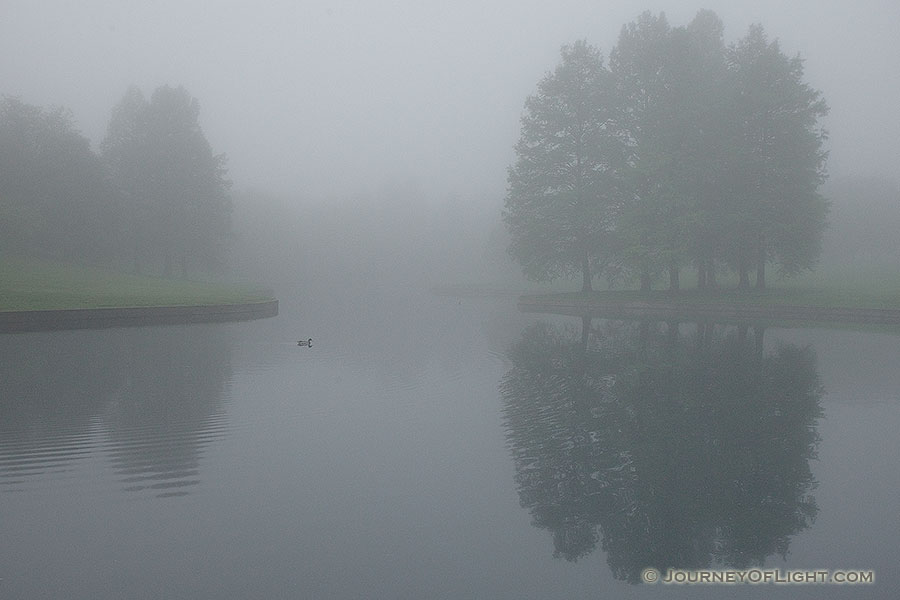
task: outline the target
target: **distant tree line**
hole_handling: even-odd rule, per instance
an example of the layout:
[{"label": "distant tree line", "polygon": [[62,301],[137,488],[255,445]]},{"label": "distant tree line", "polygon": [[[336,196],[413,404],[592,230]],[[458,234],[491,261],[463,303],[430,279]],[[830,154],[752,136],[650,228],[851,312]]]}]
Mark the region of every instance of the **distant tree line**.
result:
[{"label": "distant tree line", "polygon": [[130,88],[114,109],[99,153],[93,152],[89,140],[78,131],[71,112],[62,108],[44,108],[28,105],[11,96],[0,99],[0,252],[131,266],[135,271],[187,276],[190,269],[215,270],[224,263],[231,227],[231,203],[224,155],[214,155],[198,123],[199,104],[184,88],[160,87],[147,100],[136,87]]},{"label": "distant tree line", "polygon": [[542,281],[581,273],[584,291],[591,290],[594,277],[638,280],[643,291],[667,274],[669,289],[679,290],[681,269],[696,268],[699,288],[715,287],[719,273],[736,273],[741,288],[749,288],[754,270],[756,288],[766,288],[766,266],[773,265],[788,276],[814,267],[820,254],[828,204],[818,190],[825,177],[824,131],[819,121],[829,110],[820,93],[804,83],[802,60],[784,55],[777,41],[769,41],[762,27],[753,25],[745,37],[727,47],[723,40],[723,25],[717,14],[704,9],[685,27],[671,27],[664,16],[647,12],[623,28],[606,66],[599,51],[582,40],[562,49],[562,62],[539,82],[536,93],[527,99],[514,164],[509,170],[504,219],[511,235],[510,251],[529,278]]}]

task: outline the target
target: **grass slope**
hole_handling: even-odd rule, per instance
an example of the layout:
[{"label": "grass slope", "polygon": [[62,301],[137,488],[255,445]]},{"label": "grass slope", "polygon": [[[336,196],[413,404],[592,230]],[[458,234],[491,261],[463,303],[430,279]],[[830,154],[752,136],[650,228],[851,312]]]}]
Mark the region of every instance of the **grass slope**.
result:
[{"label": "grass slope", "polygon": [[834,308],[885,309],[900,309],[900,270],[874,269],[855,267],[832,267],[785,280],[776,276],[770,277],[768,289],[761,291],[752,289],[740,291],[736,289],[737,281],[735,277],[720,277],[718,289],[711,291],[698,291],[693,273],[686,269],[682,276],[682,289],[674,295],[663,288],[661,281],[648,297],[635,290],[617,290],[603,289],[603,282],[596,282],[598,290],[588,294],[573,290],[574,285],[566,282],[558,285],[559,289],[548,289],[543,292],[522,289],[518,294],[531,298],[565,302],[580,305],[619,303],[651,300],[677,306],[686,306],[702,304],[717,304],[755,306],[788,306]]},{"label": "grass slope", "polygon": [[247,303],[274,299],[269,291],[248,285],[201,282],[137,276],[96,268],[31,259],[0,257],[0,311],[45,310],[54,309],[199,305]]},{"label": "grass slope", "polygon": [[855,290],[851,289],[787,287],[762,291],[751,290],[743,292],[728,289],[711,292],[692,290],[683,290],[675,294],[660,290],[654,290],[648,295],[635,291],[597,291],[590,293],[576,292],[531,295],[527,298],[538,298],[549,301],[565,301],[576,305],[589,306],[593,304],[603,304],[648,301],[658,301],[674,306],[709,305],[734,305],[774,307],[783,306],[818,308],[855,308],[900,309],[900,291]]}]

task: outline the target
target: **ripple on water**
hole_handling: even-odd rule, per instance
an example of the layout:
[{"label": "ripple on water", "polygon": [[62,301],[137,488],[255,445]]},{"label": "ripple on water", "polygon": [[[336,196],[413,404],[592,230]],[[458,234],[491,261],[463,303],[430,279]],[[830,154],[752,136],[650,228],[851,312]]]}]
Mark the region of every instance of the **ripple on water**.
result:
[{"label": "ripple on water", "polygon": [[[173,424],[159,423],[126,426],[98,417],[81,429],[59,423],[52,426],[46,423],[28,430],[0,431],[0,493],[20,492],[69,484],[75,479],[75,484],[81,486],[103,485],[104,481],[117,485],[125,492],[139,492],[159,497],[186,496],[190,488],[200,483],[199,463],[207,446],[223,438],[228,431],[228,421],[223,411],[205,417],[192,420],[188,419]],[[91,473],[90,477],[74,477],[79,468]]]}]

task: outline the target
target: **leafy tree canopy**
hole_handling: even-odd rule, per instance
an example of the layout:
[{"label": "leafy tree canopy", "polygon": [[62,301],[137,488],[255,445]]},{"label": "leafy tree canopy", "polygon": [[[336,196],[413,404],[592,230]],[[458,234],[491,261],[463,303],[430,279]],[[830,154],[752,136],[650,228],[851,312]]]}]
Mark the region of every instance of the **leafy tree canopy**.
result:
[{"label": "leafy tree canopy", "polygon": [[624,160],[623,145],[619,137],[613,82],[598,50],[582,41],[562,48],[560,64],[539,83],[537,92],[526,100],[520,140],[515,146],[517,161],[509,171],[504,217],[512,235],[511,253],[522,265],[526,275],[534,280],[547,280],[582,272],[585,289],[590,289],[593,273],[607,264],[612,256],[614,223],[621,203],[617,168]]},{"label": "leafy tree canopy", "polygon": [[0,101],[0,218],[2,233],[0,247],[10,251],[58,257],[76,256],[94,258],[109,250],[115,230],[116,212],[101,161],[91,149],[89,140],[79,132],[70,111],[61,107],[43,108],[27,104],[14,97],[3,97]]},{"label": "leafy tree canopy", "polygon": [[213,268],[222,261],[230,230],[231,207],[225,155],[213,153],[199,123],[199,103],[182,87],[160,86],[147,101],[137,87],[130,87],[113,110],[106,137],[101,146],[104,158],[111,169],[116,185],[129,207],[135,266],[139,270],[145,261],[162,258],[164,274],[171,274],[175,263],[180,263],[182,274],[186,276],[189,261],[197,261],[206,268]]},{"label": "leafy tree canopy", "polygon": [[820,123],[828,108],[820,93],[803,81],[803,61],[785,56],[777,41],[769,42],[761,26],[754,26],[735,44],[725,47],[722,22],[712,11],[702,11],[685,27],[671,27],[664,14],[644,13],[623,28],[606,69],[598,50],[583,42],[563,48],[561,63],[539,83],[537,93],[527,98],[515,164],[510,168],[504,217],[511,235],[510,251],[530,278],[542,281],[582,273],[584,290],[591,290],[591,279],[601,270],[626,272],[640,278],[642,289],[649,291],[653,280],[667,270],[671,290],[679,289],[679,271],[692,263],[698,269],[700,286],[715,285],[716,271],[729,267],[738,273],[741,287],[749,287],[749,269],[756,266],[756,286],[764,289],[766,264],[775,264],[784,275],[815,267],[820,252],[828,205],[818,190],[825,177],[825,133]]}]

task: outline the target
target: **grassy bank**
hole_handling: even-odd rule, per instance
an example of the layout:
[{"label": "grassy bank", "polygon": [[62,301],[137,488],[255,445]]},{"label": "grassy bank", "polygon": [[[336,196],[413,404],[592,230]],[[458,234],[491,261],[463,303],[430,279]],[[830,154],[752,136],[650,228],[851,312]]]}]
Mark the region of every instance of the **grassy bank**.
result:
[{"label": "grassy bank", "polygon": [[0,257],[0,311],[44,310],[82,308],[169,306],[191,306],[213,304],[235,304],[269,300],[273,298],[270,291],[249,285],[202,282],[138,276],[97,268],[31,259]]},{"label": "grassy bank", "polygon": [[580,293],[581,279],[557,280],[550,283],[536,283],[523,280],[504,282],[458,282],[432,286],[433,291],[440,295],[463,296],[520,296],[585,304],[642,301],[664,302],[671,305],[720,304],[771,306],[802,306],[832,308],[900,309],[900,270],[854,266],[832,266],[790,278],[779,277],[777,273],[770,273],[767,290],[737,290],[737,277],[729,274],[719,276],[717,289],[709,291],[697,291],[696,273],[690,269],[683,270],[681,276],[681,290],[674,294],[665,289],[666,281],[656,281],[650,295],[644,295],[633,289],[610,289],[603,279],[594,281],[595,292],[588,294]]},{"label": "grassy bank", "polygon": [[587,293],[577,292],[532,295],[528,297],[554,302],[566,302],[574,305],[588,307],[592,305],[648,301],[665,303],[672,306],[691,306],[705,304],[723,304],[739,306],[762,306],[769,307],[788,306],[820,308],[900,309],[900,290],[854,289],[792,286],[761,291],[740,291],[729,289],[712,291],[682,290],[674,294],[668,291],[654,290],[649,295],[634,291],[611,290]]},{"label": "grassy bank", "polygon": [[590,293],[574,292],[539,294],[541,298],[587,305],[651,300],[674,305],[722,304],[752,306],[790,306],[822,308],[900,309],[900,271],[870,270],[849,267],[825,269],[790,279],[773,278],[767,290],[736,290],[736,279],[722,278],[721,285],[717,290],[700,291],[692,287],[695,283],[689,272],[683,279],[683,289],[674,294],[666,290],[654,289],[648,296],[633,290],[603,290]]}]

